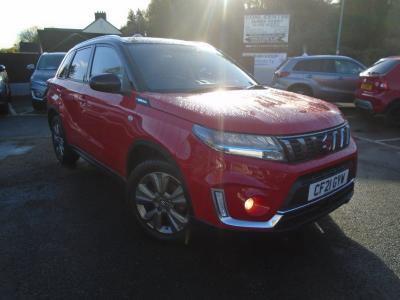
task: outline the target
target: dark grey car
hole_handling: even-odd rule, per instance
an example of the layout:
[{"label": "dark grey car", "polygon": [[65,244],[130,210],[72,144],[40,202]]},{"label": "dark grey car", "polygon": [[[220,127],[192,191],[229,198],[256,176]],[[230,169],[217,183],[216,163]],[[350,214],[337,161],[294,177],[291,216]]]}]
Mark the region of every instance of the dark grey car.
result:
[{"label": "dark grey car", "polygon": [[8,103],[10,102],[11,98],[11,92],[9,84],[7,71],[5,66],[0,64],[0,113],[7,113],[8,111]]},{"label": "dark grey car", "polygon": [[32,100],[32,104],[35,109],[40,109],[44,107],[46,102],[45,96],[47,91],[47,80],[54,76],[58,68],[66,53],[60,52],[55,52],[53,53],[43,53],[40,57],[36,66],[32,64],[27,66],[27,70],[28,69],[33,71],[30,81],[31,96]]},{"label": "dark grey car", "polygon": [[286,90],[331,101],[353,101],[355,92],[360,82],[359,75],[366,67],[359,62],[349,57],[341,56],[320,55],[318,56],[307,56],[290,58],[275,72],[272,84],[274,88]]}]

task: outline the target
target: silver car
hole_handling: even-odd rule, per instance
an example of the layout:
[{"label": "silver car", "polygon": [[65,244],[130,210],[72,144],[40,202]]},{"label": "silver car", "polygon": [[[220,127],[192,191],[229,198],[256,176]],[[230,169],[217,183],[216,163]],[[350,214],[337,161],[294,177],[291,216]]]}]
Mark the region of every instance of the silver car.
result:
[{"label": "silver car", "polygon": [[346,102],[353,101],[355,92],[360,83],[359,74],[367,68],[364,65],[357,61],[351,58],[343,56],[325,55],[320,55],[316,56],[306,56],[290,58],[278,68],[274,75],[272,83],[272,87],[279,89],[286,90],[331,101],[341,101]]}]

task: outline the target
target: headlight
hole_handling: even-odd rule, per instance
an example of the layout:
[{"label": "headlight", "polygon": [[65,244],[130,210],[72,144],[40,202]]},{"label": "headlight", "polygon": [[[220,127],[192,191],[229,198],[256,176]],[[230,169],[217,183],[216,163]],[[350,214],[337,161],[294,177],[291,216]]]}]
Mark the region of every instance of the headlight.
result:
[{"label": "headlight", "polygon": [[276,138],[268,136],[250,135],[246,134],[228,133],[209,129],[198,125],[194,125],[192,130],[195,135],[206,144],[212,148],[226,153],[231,154],[252,157],[262,159],[278,161],[285,161],[285,156],[283,150]]}]

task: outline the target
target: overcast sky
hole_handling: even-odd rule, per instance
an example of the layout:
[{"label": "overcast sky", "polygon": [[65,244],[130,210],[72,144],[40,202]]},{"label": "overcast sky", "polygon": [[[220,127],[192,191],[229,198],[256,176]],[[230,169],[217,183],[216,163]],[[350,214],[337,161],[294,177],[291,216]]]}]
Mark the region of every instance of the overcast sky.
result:
[{"label": "overcast sky", "polygon": [[107,14],[107,20],[118,28],[125,24],[129,9],[146,8],[150,0],[54,0],[2,0],[6,2],[1,4],[0,48],[5,48],[12,47],[16,40],[19,32],[32,26],[45,27],[73,28],[82,29],[91,23],[94,19],[94,13],[97,11],[105,11]]}]

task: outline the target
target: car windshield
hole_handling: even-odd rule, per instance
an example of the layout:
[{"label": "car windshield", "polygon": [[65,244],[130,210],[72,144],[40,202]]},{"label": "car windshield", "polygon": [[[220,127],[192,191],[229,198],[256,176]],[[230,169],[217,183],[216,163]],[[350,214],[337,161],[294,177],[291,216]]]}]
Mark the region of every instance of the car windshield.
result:
[{"label": "car windshield", "polygon": [[38,70],[57,70],[64,56],[63,54],[56,55],[54,54],[52,55],[43,55],[40,59],[38,63]]},{"label": "car windshield", "polygon": [[373,66],[366,70],[366,74],[367,73],[371,75],[377,74],[375,75],[383,75],[388,73],[397,65],[399,61],[397,60],[389,59],[385,59],[387,60],[381,60],[374,64]]},{"label": "car windshield", "polygon": [[187,45],[163,44],[133,44],[129,46],[130,52],[136,65],[141,77],[149,91],[170,93],[177,92],[202,92],[219,89],[243,89],[257,86],[257,83],[248,75],[236,65],[222,54],[210,46],[204,45],[195,46]]}]

